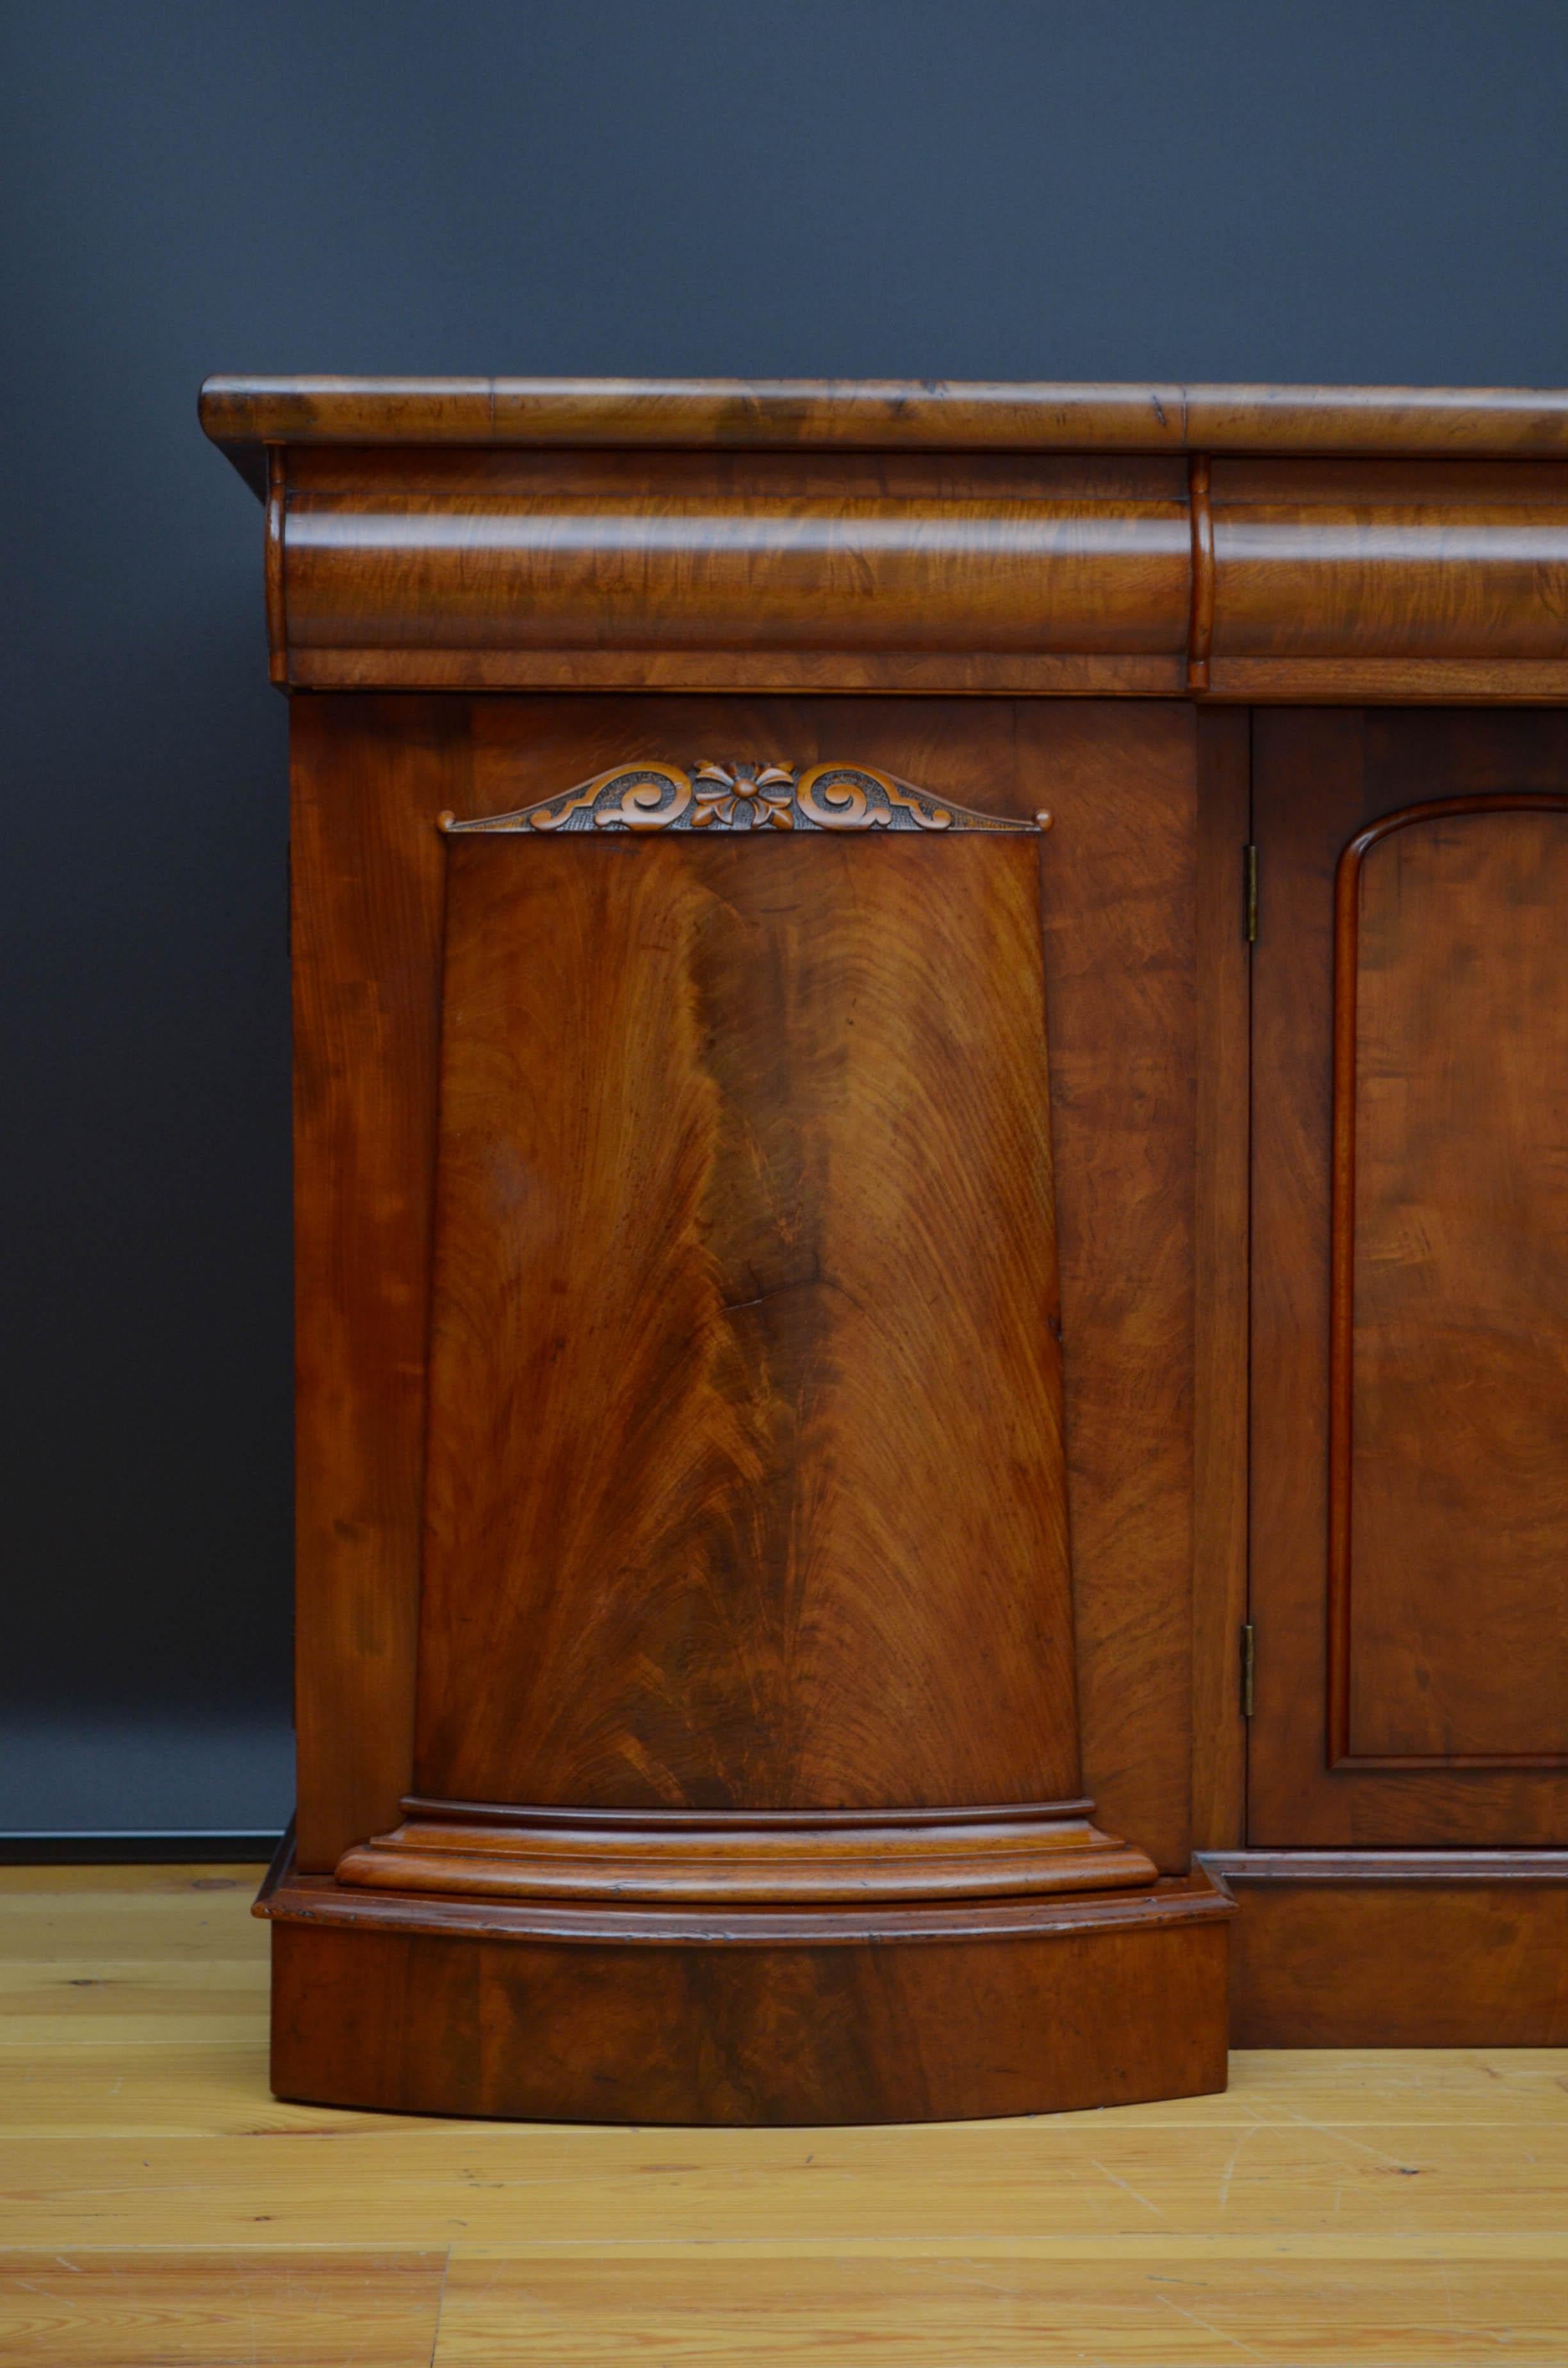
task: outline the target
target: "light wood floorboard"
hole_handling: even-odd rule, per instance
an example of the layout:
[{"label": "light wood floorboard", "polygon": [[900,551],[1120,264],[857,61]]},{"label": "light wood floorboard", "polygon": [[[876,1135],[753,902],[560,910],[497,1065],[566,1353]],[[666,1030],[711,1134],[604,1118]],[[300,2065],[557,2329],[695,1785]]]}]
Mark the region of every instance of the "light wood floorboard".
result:
[{"label": "light wood floorboard", "polygon": [[744,2363],[925,2368],[1331,2363],[1345,2368],[1399,2368],[1513,2358],[1568,2365],[1568,2050],[1238,2055],[1225,2096],[1098,2113],[931,2127],[767,2132],[614,2129],[418,2120],[278,2103],[266,2087],[266,1930],[249,1917],[253,1869],[0,1869],[0,2360],[60,2368],[596,2368]]}]

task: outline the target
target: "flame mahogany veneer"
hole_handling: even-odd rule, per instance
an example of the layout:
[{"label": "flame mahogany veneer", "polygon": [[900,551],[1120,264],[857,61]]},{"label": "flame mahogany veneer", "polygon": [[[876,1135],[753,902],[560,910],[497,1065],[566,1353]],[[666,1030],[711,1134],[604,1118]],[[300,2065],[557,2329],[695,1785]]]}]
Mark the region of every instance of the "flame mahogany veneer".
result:
[{"label": "flame mahogany veneer", "polygon": [[[1428,1929],[1453,1940],[1432,2032],[1553,2037],[1563,1718],[1550,1585],[1563,1558],[1560,1122],[1543,1067],[1563,1019],[1548,871],[1562,860],[1568,651],[1568,396],[1403,391],[212,380],[203,424],[263,495],[270,667],[292,698],[299,1399],[298,1825],[258,1906],[274,1922],[274,2084],[288,2096],[419,2111],[657,2121],[822,2122],[1036,2111],[1188,2093],[1223,2084],[1229,1923],[1244,1903],[1238,2029],[1287,2042],[1335,2036],[1314,1967],[1361,1951],[1344,2029],[1422,2033],[1424,2007],[1377,2008]],[[1468,1656],[1466,1520],[1478,1522],[1520,1681]],[[1421,1012],[1441,992],[1498,1046],[1446,1045]],[[1415,1839],[1469,1853],[1422,1884],[1387,1846]],[[1240,857],[1256,841],[1263,932],[1248,956]],[[1257,1634],[1257,1719],[1243,1724],[1237,1637]],[[1510,1930],[1445,1907],[1508,1887]]]}]

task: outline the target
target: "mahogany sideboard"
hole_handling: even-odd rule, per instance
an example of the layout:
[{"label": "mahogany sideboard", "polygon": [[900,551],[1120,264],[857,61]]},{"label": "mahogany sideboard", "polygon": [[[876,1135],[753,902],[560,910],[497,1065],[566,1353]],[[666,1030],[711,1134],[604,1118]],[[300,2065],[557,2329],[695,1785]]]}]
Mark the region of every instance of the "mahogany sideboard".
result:
[{"label": "mahogany sideboard", "polygon": [[825,2122],[1005,2113],[1178,2095],[1223,2085],[1226,2045],[1568,2042],[1568,394],[1322,389],[212,379],[202,424],[262,495],[271,677],[290,694],[298,1259],[298,1824],[257,1907],[272,1921],[275,2087],[289,2097],[430,2112],[646,2121]]}]

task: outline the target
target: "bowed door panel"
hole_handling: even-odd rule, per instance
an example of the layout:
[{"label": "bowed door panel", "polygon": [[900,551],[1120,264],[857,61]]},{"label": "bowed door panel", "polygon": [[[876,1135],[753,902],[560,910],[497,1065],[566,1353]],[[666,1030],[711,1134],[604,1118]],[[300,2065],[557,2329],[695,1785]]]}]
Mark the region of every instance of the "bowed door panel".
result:
[{"label": "bowed door panel", "polygon": [[1193,2091],[1222,2081],[1228,1901],[1189,1858],[1197,791],[1190,715],[980,700],[296,700],[301,1230],[301,1861],[267,1902],[277,1937],[274,2080],[285,2094],[419,2109],[680,2122],[872,2120],[1029,2110]]},{"label": "bowed door panel", "polygon": [[341,1879],[372,1887],[528,1898],[722,1906],[1119,1890],[1153,1883],[1153,1862],[1090,1825],[1080,1780],[1038,859],[1044,821],[971,810],[864,765],[642,759],[507,814],[438,820],[448,854],[415,1789],[403,1827],[344,1855]]},{"label": "bowed door panel", "polygon": [[421,1796],[608,1809],[853,1809],[1062,1800],[1079,1793],[1062,1419],[1062,1376],[1036,832],[1004,821],[969,829],[738,826],[743,802],[707,827],[455,836],[449,845],[416,1782]]},{"label": "bowed door panel", "polygon": [[[301,1866],[315,1875],[396,1820],[403,1797],[549,1804],[590,1780],[602,1801],[765,1804],[798,1780],[819,1800],[959,1803],[1074,1790],[1051,1707],[1068,1702],[1057,1605],[1066,1501],[1084,1790],[1167,1873],[1188,1866],[1196,791],[1192,717],[1176,706],[966,700],[299,698],[294,702],[299,1236]],[[710,750],[793,760],[798,780],[833,757],[910,782],[1011,829],[734,830],[733,816],[680,831],[442,832],[441,811],[483,823],[622,765]],[[567,1704],[601,1651],[619,1703],[570,1738]],[[660,1696],[663,1656],[700,1642],[705,1711]],[[892,1748],[902,1706],[926,1703],[881,1771],[846,1772],[860,1727]],[[891,1652],[888,1625],[912,1611],[909,1530],[932,1541],[921,1617]],[[569,1342],[540,1317],[533,1286],[575,1311]],[[550,1556],[537,1543],[552,1501],[571,1518]],[[720,1565],[756,1589],[743,1627]],[[953,1646],[965,1619],[983,1654]]]}]

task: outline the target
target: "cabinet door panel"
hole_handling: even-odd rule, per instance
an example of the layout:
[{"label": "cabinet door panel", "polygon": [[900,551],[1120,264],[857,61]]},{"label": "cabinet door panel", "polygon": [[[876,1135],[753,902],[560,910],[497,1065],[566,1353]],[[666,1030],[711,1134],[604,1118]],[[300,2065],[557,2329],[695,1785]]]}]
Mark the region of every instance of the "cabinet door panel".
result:
[{"label": "cabinet door panel", "polygon": [[1560,716],[1278,715],[1259,718],[1256,799],[1265,918],[1255,959],[1254,1608],[1258,1673],[1249,1787],[1249,1838],[1267,1844],[1527,1844],[1560,1841],[1568,1830],[1568,729]]},{"label": "cabinet door panel", "polygon": [[756,749],[805,764],[833,757],[880,766],[978,808],[1025,818],[1049,805],[1057,820],[1038,851],[1064,1375],[1065,1456],[1084,1771],[1107,1825],[1139,1840],[1169,1873],[1187,1867],[1191,1668],[1194,1076],[1196,1062],[1193,914],[1199,811],[1192,710],[1176,702],[870,698],[720,700],[684,696],[409,698],[298,695],[293,701],[295,940],[299,960],[300,1410],[300,1866],[329,1873],[344,1849],[392,1824],[414,1780],[415,1658],[423,1544],[427,1314],[431,1306],[444,961],[461,959],[464,916],[442,948],[450,854],[435,817],[494,814],[655,750]]},{"label": "cabinet door panel", "polygon": [[1079,1792],[1036,838],[667,834],[650,839],[472,837],[450,849],[417,1770],[418,1791],[448,1799],[616,1808],[835,1808],[1062,1800]]},{"label": "cabinet door panel", "polygon": [[1339,1651],[1334,1668],[1335,1761],[1562,1758],[1568,1745],[1568,805],[1519,807],[1505,800],[1408,808],[1361,835],[1341,860],[1336,933],[1335,1318],[1332,1349],[1331,1592]]}]

